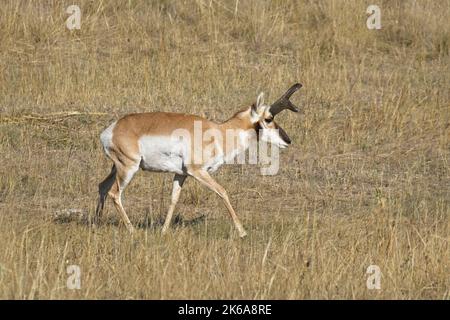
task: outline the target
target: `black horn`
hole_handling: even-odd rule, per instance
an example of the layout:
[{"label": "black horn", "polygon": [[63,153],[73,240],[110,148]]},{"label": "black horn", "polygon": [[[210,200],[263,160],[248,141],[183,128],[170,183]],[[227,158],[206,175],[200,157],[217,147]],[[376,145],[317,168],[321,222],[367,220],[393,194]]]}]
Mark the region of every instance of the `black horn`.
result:
[{"label": "black horn", "polygon": [[289,100],[293,93],[295,92],[302,87],[302,84],[298,83],[296,83],[286,91],[286,93],[282,96],[270,106],[269,112],[274,116],[280,112],[285,109],[288,109],[294,112],[299,112],[298,108]]}]

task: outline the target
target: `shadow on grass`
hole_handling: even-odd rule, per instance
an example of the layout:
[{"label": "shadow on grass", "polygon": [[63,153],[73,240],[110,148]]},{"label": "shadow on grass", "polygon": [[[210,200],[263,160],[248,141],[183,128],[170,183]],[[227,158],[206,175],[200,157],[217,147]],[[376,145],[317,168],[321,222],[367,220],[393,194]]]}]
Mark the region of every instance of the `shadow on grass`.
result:
[{"label": "shadow on grass", "polygon": [[[203,214],[199,216],[191,219],[186,219],[179,215],[174,216],[170,227],[187,227],[197,225],[201,223],[205,220],[207,216]],[[161,229],[164,223],[164,217],[160,217],[154,220],[151,220],[147,218],[137,223],[135,227],[142,229]]]},{"label": "shadow on grass", "polygon": [[[91,227],[93,226],[92,216],[90,216],[85,212],[75,211],[77,212],[65,212],[62,214],[53,215],[53,222],[57,224],[65,224],[76,223],[80,225]],[[147,215],[145,218],[137,222],[132,220],[132,224],[138,229],[158,230],[163,226],[165,217],[160,217],[154,218]],[[179,227],[188,227],[197,225],[203,223],[208,215],[202,213],[200,216],[190,219],[186,219],[179,215],[174,216],[171,225],[172,228]],[[94,224],[98,227],[103,226],[110,226],[119,227],[122,223],[119,217],[110,216],[101,218]]]}]

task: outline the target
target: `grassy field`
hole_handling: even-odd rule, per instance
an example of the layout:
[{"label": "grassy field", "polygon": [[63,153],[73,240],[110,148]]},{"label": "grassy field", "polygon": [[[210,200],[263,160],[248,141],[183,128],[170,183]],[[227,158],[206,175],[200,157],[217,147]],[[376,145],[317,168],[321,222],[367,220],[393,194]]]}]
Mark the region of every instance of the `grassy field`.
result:
[{"label": "grassy field", "polygon": [[[0,11],[0,299],[132,298],[329,299],[450,299],[449,253],[450,181],[450,1],[380,1],[382,30],[368,30],[366,25],[368,1],[223,1],[215,0],[169,1],[23,1],[3,0]],[[95,209],[98,183],[108,174],[111,164],[103,154],[98,135],[109,123],[127,113],[158,110],[194,113],[222,122],[243,106],[253,103],[261,90],[271,102],[297,80],[305,86],[293,96],[293,102],[304,109],[304,115],[285,112],[277,117],[294,142],[289,149],[281,151],[280,172],[275,176],[261,176],[256,165],[225,166],[214,175],[225,188],[249,235],[244,241],[238,238],[220,198],[189,178],[175,213],[176,221],[170,233],[163,236],[159,233],[170,201],[171,175],[139,172],[124,194],[124,205],[138,232],[131,238],[109,200],[101,226],[92,230],[88,219]],[[76,3],[82,8],[81,29],[69,31],[65,25],[67,6]],[[382,273],[380,290],[368,290],[366,269],[371,265],[378,265]],[[81,288],[73,291],[66,286],[68,265],[79,265],[81,272]]]}]

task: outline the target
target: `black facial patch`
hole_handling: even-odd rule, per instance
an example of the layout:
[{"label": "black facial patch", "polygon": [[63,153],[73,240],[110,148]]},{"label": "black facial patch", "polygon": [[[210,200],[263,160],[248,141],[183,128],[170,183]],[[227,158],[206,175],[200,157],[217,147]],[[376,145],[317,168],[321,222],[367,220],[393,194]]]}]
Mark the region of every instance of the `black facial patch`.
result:
[{"label": "black facial patch", "polygon": [[285,131],[279,126],[277,126],[277,127],[279,131],[280,136],[283,140],[285,142],[288,144],[291,144],[291,140]]}]

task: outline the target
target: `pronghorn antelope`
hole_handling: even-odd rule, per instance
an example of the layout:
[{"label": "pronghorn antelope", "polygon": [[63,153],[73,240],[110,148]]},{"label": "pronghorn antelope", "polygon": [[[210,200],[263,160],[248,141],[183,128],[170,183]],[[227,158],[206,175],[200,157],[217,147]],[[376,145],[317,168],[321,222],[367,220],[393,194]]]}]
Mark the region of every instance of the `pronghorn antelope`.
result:
[{"label": "pronghorn antelope", "polygon": [[[117,210],[130,233],[135,231],[122,205],[121,195],[139,168],[149,171],[170,172],[175,174],[173,182],[171,201],[162,230],[164,234],[169,228],[175,206],[179,198],[182,186],[187,176],[191,176],[219,195],[223,199],[240,237],[246,237],[246,232],[231,205],[226,190],[210,176],[210,172],[217,170],[226,160],[244,152],[252,141],[260,140],[269,142],[281,148],[285,148],[292,142],[287,134],[273,119],[280,112],[285,109],[297,112],[299,111],[288,98],[303,85],[296,83],[282,96],[270,106],[264,104],[262,92],[258,97],[256,103],[236,113],[228,120],[222,123],[216,123],[195,115],[162,112],[142,113],[130,114],[113,123],[100,134],[101,142],[107,156],[114,162],[110,173],[99,185],[99,198],[94,221],[98,221],[101,215],[107,195],[111,197]],[[192,135],[196,124],[200,124],[202,131],[211,130],[222,134],[223,140],[227,138],[226,131],[233,130],[239,134],[238,142],[231,149],[224,152],[217,140],[217,135],[212,135],[209,142],[213,147],[211,152],[206,156],[201,157],[199,161],[193,161],[192,157],[196,155],[196,151],[188,139],[174,139],[173,133],[179,129]]]}]

